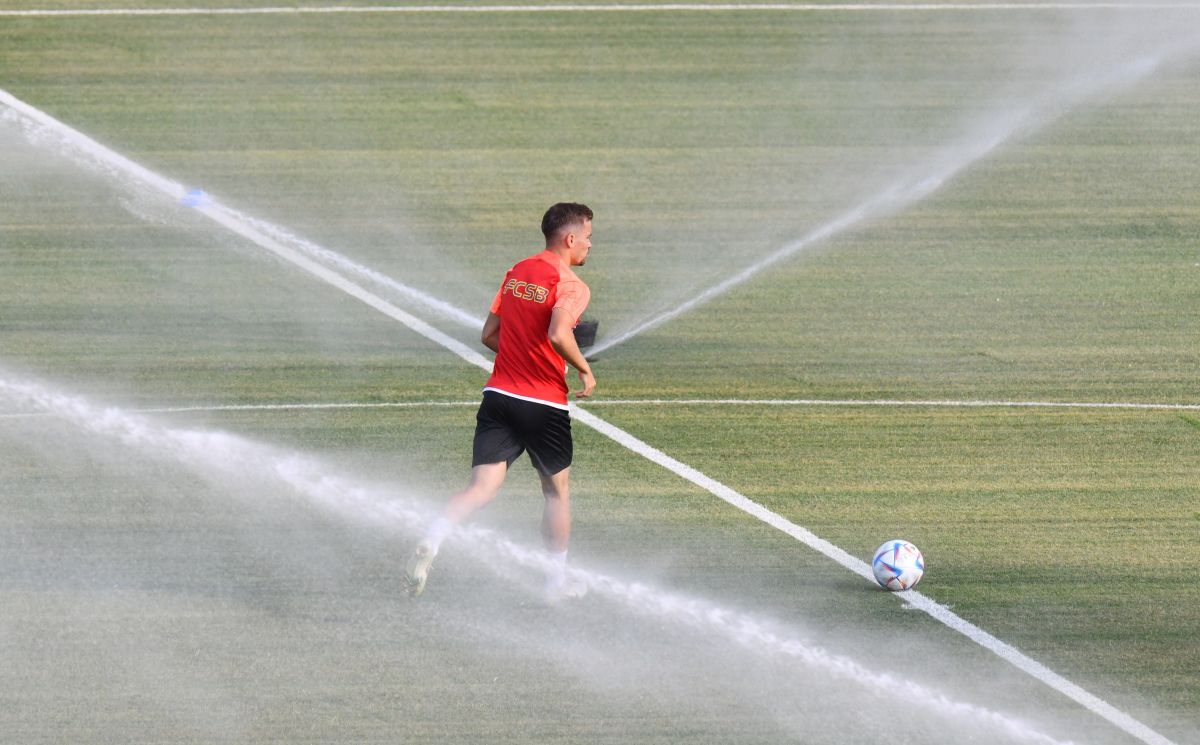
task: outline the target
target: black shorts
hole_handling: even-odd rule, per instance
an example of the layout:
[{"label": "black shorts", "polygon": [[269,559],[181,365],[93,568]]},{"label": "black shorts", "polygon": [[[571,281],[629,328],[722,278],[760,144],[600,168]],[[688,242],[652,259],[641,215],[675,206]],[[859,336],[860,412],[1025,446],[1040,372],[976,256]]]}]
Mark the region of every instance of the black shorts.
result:
[{"label": "black shorts", "polygon": [[474,438],[472,466],[503,462],[510,466],[527,449],[533,465],[540,474],[552,476],[571,465],[573,450],[569,412],[546,404],[528,401],[488,390],[483,392],[483,399],[477,414],[477,424]]},{"label": "black shorts", "polygon": [[484,391],[484,401],[479,406],[479,413],[475,415],[475,440],[470,466],[503,461],[511,465],[525,450],[540,475],[552,476],[571,464],[571,416],[565,410],[492,391]]}]

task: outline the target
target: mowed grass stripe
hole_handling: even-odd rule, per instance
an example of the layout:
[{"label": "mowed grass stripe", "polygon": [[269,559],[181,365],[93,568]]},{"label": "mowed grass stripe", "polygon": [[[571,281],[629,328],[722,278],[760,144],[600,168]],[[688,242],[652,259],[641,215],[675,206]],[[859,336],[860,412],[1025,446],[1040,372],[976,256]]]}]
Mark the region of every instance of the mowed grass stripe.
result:
[{"label": "mowed grass stripe", "polygon": [[861,3],[802,4],[778,3],[707,3],[615,4],[477,5],[343,6],[224,8],[219,7],[161,8],[61,9],[0,10],[0,17],[185,16],[190,15],[277,15],[367,13],[550,13],[583,12],[915,12],[1010,11],[1064,11],[1198,9],[1200,5],[1189,3],[1099,3]]},{"label": "mowed grass stripe", "polygon": [[[962,401],[940,400],[922,401],[878,400],[757,399],[596,399],[585,402],[581,408],[597,406],[755,406],[782,407],[870,407],[967,408],[1098,409],[1154,411],[1200,411],[1200,404],[1109,402],[988,401]],[[477,406],[479,401],[458,401],[341,402],[300,402],[269,404],[202,404],[187,406],[171,406],[129,409],[133,413],[177,413],[210,412],[327,410],[438,408]],[[18,418],[44,415],[39,413],[0,413],[0,418]]]}]

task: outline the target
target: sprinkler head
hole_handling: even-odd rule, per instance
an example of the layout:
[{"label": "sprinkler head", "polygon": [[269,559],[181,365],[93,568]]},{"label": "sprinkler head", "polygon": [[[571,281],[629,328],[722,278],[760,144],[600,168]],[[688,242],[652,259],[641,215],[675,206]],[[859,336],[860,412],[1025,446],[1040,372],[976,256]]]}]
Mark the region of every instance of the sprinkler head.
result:
[{"label": "sprinkler head", "polygon": [[574,334],[577,344],[581,350],[591,347],[595,342],[599,321],[589,319],[587,320],[580,320],[574,329]]}]

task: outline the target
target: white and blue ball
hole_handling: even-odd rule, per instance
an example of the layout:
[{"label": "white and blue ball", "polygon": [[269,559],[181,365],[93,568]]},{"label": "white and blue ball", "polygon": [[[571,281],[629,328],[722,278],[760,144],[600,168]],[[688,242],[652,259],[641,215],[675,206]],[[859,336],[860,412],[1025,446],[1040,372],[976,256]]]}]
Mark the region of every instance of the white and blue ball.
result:
[{"label": "white and blue ball", "polygon": [[900,539],[894,539],[886,542],[877,549],[872,560],[872,570],[875,578],[883,588],[892,591],[901,591],[910,589],[918,583],[924,574],[924,560],[921,551],[910,542]]}]

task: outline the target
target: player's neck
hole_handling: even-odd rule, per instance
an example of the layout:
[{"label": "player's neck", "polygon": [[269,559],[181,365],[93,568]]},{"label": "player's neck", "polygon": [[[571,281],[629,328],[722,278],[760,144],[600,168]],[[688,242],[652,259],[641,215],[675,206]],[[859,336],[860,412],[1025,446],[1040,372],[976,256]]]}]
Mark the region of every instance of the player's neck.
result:
[{"label": "player's neck", "polygon": [[554,254],[565,266],[570,267],[571,265],[570,250],[567,246],[559,245],[557,246],[546,246],[544,251]]}]

